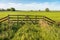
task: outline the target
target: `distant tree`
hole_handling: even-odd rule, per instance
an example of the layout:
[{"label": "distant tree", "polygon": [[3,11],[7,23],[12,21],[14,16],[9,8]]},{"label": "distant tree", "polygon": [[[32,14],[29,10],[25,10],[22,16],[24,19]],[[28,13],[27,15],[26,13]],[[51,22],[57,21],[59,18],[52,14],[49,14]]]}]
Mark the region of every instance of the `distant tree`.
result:
[{"label": "distant tree", "polygon": [[10,11],[10,9],[7,9],[7,11]]},{"label": "distant tree", "polygon": [[15,8],[12,8],[9,10],[14,11],[15,11]]},{"label": "distant tree", "polygon": [[49,12],[49,8],[46,8],[45,11],[48,12]]}]

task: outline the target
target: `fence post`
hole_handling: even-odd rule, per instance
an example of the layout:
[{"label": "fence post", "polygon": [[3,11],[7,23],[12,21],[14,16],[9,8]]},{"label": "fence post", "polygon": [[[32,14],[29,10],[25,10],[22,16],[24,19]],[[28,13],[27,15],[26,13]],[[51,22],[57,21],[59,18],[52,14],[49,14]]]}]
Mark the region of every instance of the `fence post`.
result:
[{"label": "fence post", "polygon": [[17,28],[19,24],[19,15],[17,15]]},{"label": "fence post", "polygon": [[10,29],[10,24],[9,26],[10,22],[10,18],[8,14],[8,26]]},{"label": "fence post", "polygon": [[[8,18],[8,30],[10,30],[10,16],[9,14],[7,20]],[[8,31],[8,36],[10,36],[9,32]],[[9,39],[11,38],[9,37],[8,37]]]},{"label": "fence post", "polygon": [[37,16],[35,16],[35,24],[37,24]]},{"label": "fence post", "polygon": [[30,15],[25,15],[26,22],[29,23],[31,20],[32,19],[28,16]]}]

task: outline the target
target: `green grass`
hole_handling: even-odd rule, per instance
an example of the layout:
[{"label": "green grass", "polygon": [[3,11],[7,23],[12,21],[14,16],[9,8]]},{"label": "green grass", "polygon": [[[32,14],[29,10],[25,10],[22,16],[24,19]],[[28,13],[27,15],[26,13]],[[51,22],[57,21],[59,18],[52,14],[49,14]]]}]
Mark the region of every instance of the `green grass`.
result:
[{"label": "green grass", "polygon": [[50,26],[46,27],[42,27],[38,25],[30,24],[28,23],[26,24],[15,33],[15,35],[12,40],[60,40],[60,30],[59,32],[60,28],[60,27]]},{"label": "green grass", "polygon": [[60,12],[36,12],[38,11],[30,12],[25,12],[21,11],[23,12],[18,11],[12,12],[14,11],[3,11],[5,12],[1,11],[0,14],[0,18],[2,18],[8,15],[39,15],[46,16],[56,21],[60,21]]},{"label": "green grass", "polygon": [[[4,23],[0,28],[1,35],[3,35],[3,36],[6,35],[5,38],[4,37],[3,38],[0,38],[0,40],[4,39],[6,40],[9,39],[9,38],[13,40],[60,40],[60,27],[55,25],[54,26],[45,27],[44,29],[43,27],[40,27],[40,25],[37,24],[37,25],[34,25],[34,24],[29,24],[29,23],[27,23],[22,26],[20,24],[18,26],[14,24],[14,25],[11,26],[11,28],[7,27],[6,25],[9,25]],[[0,12],[0,18],[6,17],[5,16],[7,16],[7,15],[42,15],[42,16],[46,16],[56,21],[60,21],[60,12],[38,12],[36,11],[36,12],[19,12],[19,11],[15,11],[14,13],[13,11],[5,11],[4,12],[2,11]],[[4,31],[5,28],[7,29]],[[8,28],[11,30],[8,30]],[[11,29],[11,28],[13,28]],[[15,32],[15,31],[17,31]]]}]

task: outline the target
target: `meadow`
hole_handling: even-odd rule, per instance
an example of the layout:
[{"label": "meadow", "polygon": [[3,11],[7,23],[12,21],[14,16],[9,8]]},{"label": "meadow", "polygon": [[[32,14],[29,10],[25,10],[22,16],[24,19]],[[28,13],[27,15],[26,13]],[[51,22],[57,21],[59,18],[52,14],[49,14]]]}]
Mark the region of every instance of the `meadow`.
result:
[{"label": "meadow", "polygon": [[8,15],[38,15],[45,16],[51,18],[51,19],[56,21],[60,21],[60,12],[58,11],[49,12],[45,12],[41,11],[42,12],[36,11],[14,11],[16,12],[12,11],[1,11],[0,14],[0,19]]},{"label": "meadow", "polygon": [[[17,27],[17,22],[12,22],[10,25],[9,23],[10,27],[8,26],[8,22],[6,23],[4,22],[0,24],[0,40],[60,40],[60,26],[55,25],[57,24],[51,25],[50,25],[47,27],[40,26],[40,24],[35,24],[28,22],[24,23],[26,24],[22,24],[19,22]],[[0,19],[8,15],[38,15],[45,16],[52,19],[52,20],[56,20],[54,21],[59,22],[60,20],[60,12],[58,11],[49,12],[37,11],[1,11],[0,14]]]}]

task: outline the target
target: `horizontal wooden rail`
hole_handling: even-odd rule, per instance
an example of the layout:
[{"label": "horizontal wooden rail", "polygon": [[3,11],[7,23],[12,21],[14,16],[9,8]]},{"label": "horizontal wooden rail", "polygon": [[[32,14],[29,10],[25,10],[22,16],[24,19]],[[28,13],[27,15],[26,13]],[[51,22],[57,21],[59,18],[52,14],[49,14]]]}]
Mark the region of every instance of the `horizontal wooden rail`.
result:
[{"label": "horizontal wooden rail", "polygon": [[55,21],[45,16],[44,15],[44,19],[47,19],[53,22],[55,22]]},{"label": "horizontal wooden rail", "polygon": [[40,21],[38,20],[9,20],[12,21]]},{"label": "horizontal wooden rail", "polygon": [[[55,21],[45,16],[35,15],[9,15],[5,17],[0,19],[0,22],[4,22],[4,21],[8,20],[8,22],[13,21],[18,21],[16,22],[23,21],[39,21],[40,19],[44,19],[46,21],[51,24],[54,24],[55,22]],[[34,17],[31,17],[32,16]]]},{"label": "horizontal wooden rail", "polygon": [[8,15],[11,16],[37,16],[42,17],[44,16],[38,15]]},{"label": "horizontal wooden rail", "polygon": [[44,20],[48,22],[48,24],[53,24],[55,23],[48,20],[44,19]]},{"label": "horizontal wooden rail", "polygon": [[0,19],[1,20],[2,20],[8,17],[8,16],[5,17]]},{"label": "horizontal wooden rail", "polygon": [[[18,18],[20,19],[24,19],[22,20],[27,19],[32,19],[30,20],[37,19],[43,19],[41,18]],[[18,19],[16,18],[10,18],[13,19]]]},{"label": "horizontal wooden rail", "polygon": [[9,19],[5,19],[1,21],[0,22],[3,22]]},{"label": "horizontal wooden rail", "polygon": [[5,21],[8,20],[8,16],[5,17],[0,19],[0,23]]}]

